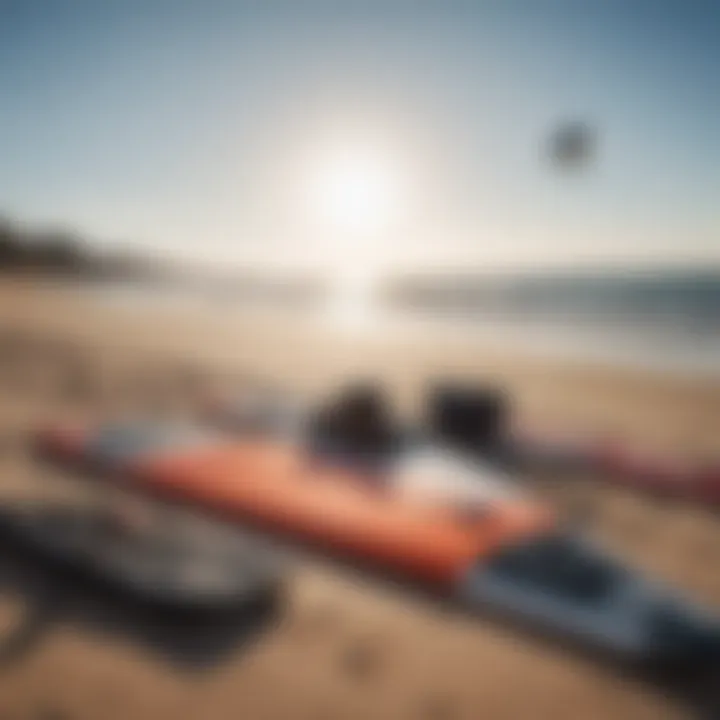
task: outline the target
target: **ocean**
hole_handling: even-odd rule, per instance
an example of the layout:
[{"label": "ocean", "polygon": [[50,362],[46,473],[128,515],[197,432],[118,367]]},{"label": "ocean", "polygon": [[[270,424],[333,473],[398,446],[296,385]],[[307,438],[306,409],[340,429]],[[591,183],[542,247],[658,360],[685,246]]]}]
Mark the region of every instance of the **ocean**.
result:
[{"label": "ocean", "polygon": [[400,279],[387,291],[387,302],[395,311],[417,320],[430,320],[434,326],[452,325],[456,331],[470,332],[493,344],[535,354],[578,360],[713,375],[720,372],[720,270],[579,273],[490,276],[420,277]]},{"label": "ocean", "polygon": [[118,284],[93,287],[92,292],[115,304],[157,311],[216,313],[221,309],[230,324],[234,313],[291,313],[307,322],[320,322],[343,333],[379,333],[417,332],[441,335],[451,333],[479,339],[489,347],[543,357],[707,375],[720,374],[720,271],[702,271],[504,276],[431,276],[395,279],[372,291],[347,297],[328,288],[300,302],[271,292],[256,294],[209,291],[207,285],[195,289]]}]

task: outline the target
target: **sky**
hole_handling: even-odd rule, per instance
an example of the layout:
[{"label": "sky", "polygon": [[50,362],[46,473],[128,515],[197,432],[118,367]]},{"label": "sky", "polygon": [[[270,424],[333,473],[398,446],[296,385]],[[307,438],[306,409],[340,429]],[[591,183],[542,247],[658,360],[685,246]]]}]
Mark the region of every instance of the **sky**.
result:
[{"label": "sky", "polygon": [[[274,0],[0,0],[0,213],[30,223],[60,223],[105,246],[122,245],[196,262],[267,267],[312,267],[351,274],[401,268],[538,267],[569,265],[720,263],[720,82],[720,3],[695,0],[488,0],[431,2]],[[555,167],[544,152],[553,129],[571,119],[586,122],[597,134],[597,154],[576,171]]]}]

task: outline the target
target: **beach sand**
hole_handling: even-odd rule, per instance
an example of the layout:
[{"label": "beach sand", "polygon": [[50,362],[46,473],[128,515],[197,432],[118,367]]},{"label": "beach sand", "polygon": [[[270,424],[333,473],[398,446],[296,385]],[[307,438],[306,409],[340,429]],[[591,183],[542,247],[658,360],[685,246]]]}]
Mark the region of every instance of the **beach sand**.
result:
[{"label": "beach sand", "polygon": [[[687,707],[658,688],[553,643],[480,618],[470,618],[318,560],[308,559],[297,566],[289,590],[288,606],[279,622],[203,672],[180,668],[132,637],[61,619],[49,623],[28,651],[0,665],[0,718],[97,718],[242,720],[443,719],[462,718],[649,719],[690,717]],[[384,379],[410,413],[427,380],[441,375],[484,379],[508,385],[516,401],[516,414],[528,423],[596,428],[694,456],[720,450],[720,382],[511,357],[458,334],[440,339],[417,333],[379,337],[318,327],[278,314],[252,315],[218,304],[217,313],[159,311],[101,303],[95,295],[8,280],[0,286],[0,331],[14,330],[45,342],[35,369],[27,365],[10,380],[0,342],[0,493],[4,497],[48,492],[47,469],[40,470],[25,452],[24,432],[51,417],[90,417],[151,409],[160,414],[186,411],[204,392],[229,390],[252,377],[267,377],[303,395],[317,396],[348,377],[372,376]],[[576,484],[538,477],[537,490],[562,509],[580,500],[594,509],[588,529],[638,565],[707,602],[720,603],[720,517],[690,504],[659,502],[579,477]],[[0,605],[0,632],[26,611],[21,597],[3,593]],[[52,373],[71,360],[75,369],[71,378]]]}]

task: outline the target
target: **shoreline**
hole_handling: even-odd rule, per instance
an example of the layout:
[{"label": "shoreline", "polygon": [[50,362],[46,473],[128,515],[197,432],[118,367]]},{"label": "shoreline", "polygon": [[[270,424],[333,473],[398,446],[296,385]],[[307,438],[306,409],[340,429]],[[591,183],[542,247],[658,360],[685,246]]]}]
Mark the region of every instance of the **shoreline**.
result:
[{"label": "shoreline", "polygon": [[231,374],[250,374],[310,395],[324,392],[348,379],[374,377],[391,387],[403,405],[413,408],[428,381],[442,377],[501,384],[511,393],[518,413],[536,423],[624,434],[640,442],[662,443],[689,453],[720,452],[720,378],[642,368],[610,366],[601,362],[581,362],[566,358],[548,358],[492,346],[468,333],[449,332],[438,335],[419,330],[384,334],[353,329],[342,331],[331,324],[278,312],[252,313],[233,306],[222,312],[185,312],[180,308],[140,308],[101,301],[90,303],[88,293],[25,282],[0,284],[2,326],[18,326],[66,336],[113,357],[142,352],[151,357],[188,361],[217,368]]},{"label": "shoreline", "polygon": [[312,307],[294,307],[280,298],[252,300],[175,289],[137,289],[122,284],[107,286],[98,285],[74,288],[68,291],[96,296],[101,303],[116,307],[138,308],[141,304],[157,313],[212,313],[224,312],[240,317],[256,314],[262,317],[291,316],[300,321],[321,324],[334,323],[340,335],[407,335],[411,337],[431,333],[439,338],[467,336],[471,343],[488,351],[517,356],[525,356],[532,361],[565,363],[583,366],[602,366],[610,370],[647,372],[676,378],[691,377],[720,382],[720,343],[710,328],[706,332],[690,331],[678,319],[672,324],[644,321],[638,317],[630,322],[623,316],[527,317],[511,313],[467,313],[392,307],[367,297],[361,307],[344,307],[342,298],[335,302],[330,297]]}]

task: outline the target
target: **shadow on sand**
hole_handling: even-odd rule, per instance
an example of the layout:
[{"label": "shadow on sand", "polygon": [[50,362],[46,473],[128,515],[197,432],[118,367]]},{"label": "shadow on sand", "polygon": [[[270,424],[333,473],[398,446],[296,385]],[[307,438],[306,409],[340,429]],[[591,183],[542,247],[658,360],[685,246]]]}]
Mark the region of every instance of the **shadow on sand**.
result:
[{"label": "shadow on sand", "polygon": [[274,606],[245,607],[239,610],[200,616],[191,613],[156,608],[122,595],[98,583],[63,572],[34,555],[12,547],[0,551],[0,593],[19,597],[25,602],[26,612],[21,621],[0,639],[0,670],[20,660],[41,644],[47,631],[58,625],[70,625],[100,636],[121,636],[144,646],[179,670],[200,671],[211,669],[229,656],[245,651],[278,620],[282,610],[280,601]]},{"label": "shadow on sand", "polygon": [[[208,617],[158,610],[118,594],[102,585],[66,573],[20,548],[5,546],[0,552],[0,592],[24,599],[27,611],[22,622],[0,639],[0,670],[19,661],[41,644],[47,631],[59,625],[69,625],[102,636],[121,636],[144,646],[178,670],[195,672],[211,669],[230,656],[247,651],[261,635],[279,621],[284,607],[281,600],[273,607],[244,608],[239,611]],[[685,706],[693,717],[713,719],[720,717],[720,690],[717,673],[655,671],[632,667],[517,622],[516,618],[459,606],[456,602],[387,576],[376,569],[343,563],[306,549],[297,551],[289,548],[294,562],[320,564],[366,582],[370,579],[412,605],[423,606],[449,616],[473,618],[478,621],[491,621],[532,642],[547,643],[566,652],[590,659],[608,670],[647,687],[654,693]],[[375,655],[353,648],[346,659],[350,672],[365,674]]]}]

